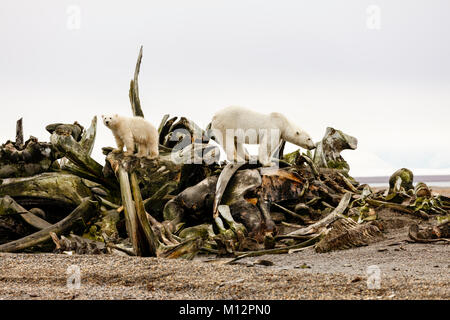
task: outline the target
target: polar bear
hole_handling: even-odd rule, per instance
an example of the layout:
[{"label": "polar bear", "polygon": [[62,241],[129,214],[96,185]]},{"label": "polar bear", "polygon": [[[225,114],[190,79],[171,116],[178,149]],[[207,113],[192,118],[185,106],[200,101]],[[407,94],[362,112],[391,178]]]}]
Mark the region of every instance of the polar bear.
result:
[{"label": "polar bear", "polygon": [[158,157],[159,153],[159,136],[156,128],[141,117],[127,117],[116,115],[110,116],[106,116],[102,115],[104,125],[111,130],[115,138],[118,148],[113,150],[114,153],[118,153],[123,151],[125,145],[127,150],[124,155],[132,155],[135,150],[135,145],[139,146],[137,156],[140,157],[147,157],[151,159]]},{"label": "polar bear", "polygon": [[283,115],[279,113],[262,114],[243,107],[235,106],[230,106],[219,111],[214,115],[210,126],[212,133],[216,140],[224,149],[229,161],[238,161],[249,160],[249,156],[244,147],[244,144],[259,144],[258,156],[260,163],[264,166],[272,166],[271,156],[280,143],[281,139],[307,149],[314,149],[315,145],[308,133],[306,132],[289,120]]}]

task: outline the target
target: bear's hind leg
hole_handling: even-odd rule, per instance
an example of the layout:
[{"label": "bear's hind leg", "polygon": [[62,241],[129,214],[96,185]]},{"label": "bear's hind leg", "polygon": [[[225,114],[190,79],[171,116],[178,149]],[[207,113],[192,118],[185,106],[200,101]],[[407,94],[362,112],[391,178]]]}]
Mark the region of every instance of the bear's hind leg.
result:
[{"label": "bear's hind leg", "polygon": [[136,156],[139,157],[144,157],[148,155],[148,150],[146,145],[147,144],[142,143],[138,144],[138,152]]},{"label": "bear's hind leg", "polygon": [[236,160],[236,148],[234,139],[233,138],[235,137],[229,137],[227,138],[223,137],[223,142],[222,146],[225,151],[227,158],[228,161],[231,162],[235,162]]},{"label": "bear's hind leg", "polygon": [[249,160],[249,156],[247,151],[245,148],[243,143],[236,143],[236,161],[239,163],[246,162],[244,161]]},{"label": "bear's hind leg", "polygon": [[148,158],[150,159],[154,159],[158,157],[159,155],[159,146],[158,141],[155,141],[155,143],[151,144],[148,146],[147,147],[148,152],[149,150],[149,154]]},{"label": "bear's hind leg", "polygon": [[274,165],[274,164],[271,160],[271,156],[273,147],[272,146],[268,139],[267,135],[263,135],[265,136],[261,137],[260,142],[258,153],[259,160],[261,164],[265,167],[269,167]]}]

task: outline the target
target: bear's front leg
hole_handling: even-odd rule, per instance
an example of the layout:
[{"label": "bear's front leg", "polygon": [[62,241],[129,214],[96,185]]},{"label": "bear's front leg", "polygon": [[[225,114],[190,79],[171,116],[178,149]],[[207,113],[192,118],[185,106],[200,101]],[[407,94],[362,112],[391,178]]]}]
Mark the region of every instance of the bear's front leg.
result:
[{"label": "bear's front leg", "polygon": [[121,153],[123,150],[124,144],[123,140],[118,136],[116,135],[114,136],[117,146],[118,147],[111,152],[115,153]]},{"label": "bear's front leg", "polygon": [[222,146],[225,151],[227,158],[228,161],[231,162],[235,162],[236,158],[236,151],[234,139],[234,136],[227,136],[229,137],[224,136],[222,142],[223,143]]},{"label": "bear's front leg", "polygon": [[259,157],[261,165],[264,167],[270,167],[275,165],[275,163],[271,161],[270,161],[269,157],[264,156],[262,157],[261,158],[261,154]]},{"label": "bear's front leg", "polygon": [[134,140],[132,135],[131,134],[124,137],[124,141],[127,151],[123,154],[126,155],[133,155],[135,150],[135,145]]},{"label": "bear's front leg", "polygon": [[237,142],[236,145],[236,160],[238,163],[242,163],[246,161],[246,160],[250,160],[250,158],[247,151],[246,150],[243,143]]}]

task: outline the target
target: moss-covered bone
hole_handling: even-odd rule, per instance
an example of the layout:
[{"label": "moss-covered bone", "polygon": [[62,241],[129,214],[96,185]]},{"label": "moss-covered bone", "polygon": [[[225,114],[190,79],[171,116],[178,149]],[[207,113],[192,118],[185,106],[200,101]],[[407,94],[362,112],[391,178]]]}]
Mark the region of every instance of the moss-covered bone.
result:
[{"label": "moss-covered bone", "polygon": [[88,173],[96,177],[103,177],[103,172],[102,174],[103,167],[93,159],[89,155],[87,150],[80,144],[71,137],[73,136],[60,134],[56,131],[51,135],[50,140],[53,146],[79,167]]},{"label": "moss-covered bone", "polygon": [[392,174],[389,180],[389,184],[390,192],[395,190],[394,189],[399,178],[400,180],[400,187],[407,191],[411,189],[414,189],[413,184],[413,182],[414,176],[412,171],[406,168],[401,168]]},{"label": "moss-covered bone", "polygon": [[424,183],[422,182],[418,182],[414,190],[415,193],[417,197],[431,197],[431,191],[428,186]]},{"label": "moss-covered bone", "polygon": [[339,130],[329,127],[327,127],[326,132],[322,140],[318,143],[314,153],[313,161],[316,166],[320,168],[326,168],[339,169],[348,172],[350,168],[347,162],[343,158],[340,154],[341,151],[348,149],[355,150],[357,147],[357,140],[356,138],[346,134]]},{"label": "moss-covered bone", "polygon": [[0,189],[0,196],[8,195],[17,200],[22,205],[39,205],[43,203],[57,203],[63,206],[74,207],[80,204],[83,198],[91,196],[91,191],[83,182],[81,178],[71,174],[66,174],[53,172],[49,172],[31,177],[3,179]]},{"label": "moss-covered bone", "polygon": [[180,233],[179,236],[184,239],[190,238],[194,238],[199,237],[203,239],[210,239],[214,238],[215,235],[213,230],[213,226],[210,224],[201,224],[195,226],[183,229]]},{"label": "moss-covered bone", "polygon": [[[143,198],[146,199],[157,193],[160,189],[170,181],[174,183],[177,187],[180,181],[182,165],[174,163],[170,158],[170,155],[165,153],[161,154],[158,159],[151,160],[146,158],[142,158],[134,156],[126,156],[122,153],[117,154],[112,152],[107,155],[106,160],[108,164],[105,169],[109,166],[114,174],[118,177],[118,171],[121,166],[129,173],[135,172],[141,185],[141,190]],[[104,169],[104,175],[107,176],[107,174]]]},{"label": "moss-covered bone", "polygon": [[237,234],[239,233],[243,235],[247,232],[245,228],[241,223],[237,223],[233,218],[231,214],[229,206],[225,205],[220,205],[218,209],[221,217],[225,221],[232,231],[236,233]]}]

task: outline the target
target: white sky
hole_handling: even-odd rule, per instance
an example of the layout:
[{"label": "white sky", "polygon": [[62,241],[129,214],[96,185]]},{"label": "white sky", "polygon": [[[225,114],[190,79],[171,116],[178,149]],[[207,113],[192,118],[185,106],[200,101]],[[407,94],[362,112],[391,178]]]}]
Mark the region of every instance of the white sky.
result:
[{"label": "white sky", "polygon": [[[49,123],[78,121],[86,127],[94,115],[113,113],[130,115],[128,92],[140,44],[145,45],[139,83],[141,100],[146,118],[157,127],[164,114],[188,117],[204,128],[218,109],[230,105],[240,105],[264,112],[278,111],[287,115],[310,133],[314,141],[321,140],[327,126],[332,126],[358,138],[359,144],[357,151],[346,151],[342,154],[349,162],[353,176],[390,174],[399,167],[408,167],[418,174],[450,174],[450,18],[450,2],[446,0],[402,0],[376,1],[354,0],[288,1],[237,0],[143,1],[65,1],[61,0],[21,1],[1,0],[0,5],[0,103],[1,113],[0,142],[15,138],[15,121],[23,116],[26,139],[31,134],[46,142],[50,138],[44,127]],[[115,145],[111,134],[100,122],[94,156],[100,163],[105,163],[100,147]],[[367,16],[366,10],[369,5],[378,5],[381,10],[381,30],[370,30],[366,24]],[[72,4],[81,9],[79,30],[67,28],[74,11],[67,11]]]}]

